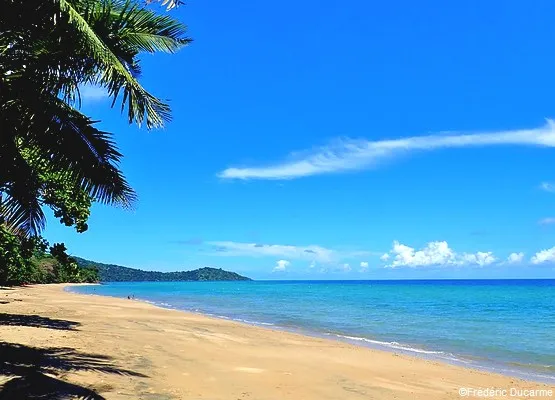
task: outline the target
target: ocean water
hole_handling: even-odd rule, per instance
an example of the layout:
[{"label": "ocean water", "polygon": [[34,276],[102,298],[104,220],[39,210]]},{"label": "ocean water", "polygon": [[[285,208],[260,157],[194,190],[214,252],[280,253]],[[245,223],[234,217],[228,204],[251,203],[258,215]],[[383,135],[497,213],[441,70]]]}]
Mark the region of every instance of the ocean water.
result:
[{"label": "ocean water", "polygon": [[192,311],[254,324],[343,340],[363,345],[421,356],[541,381],[555,382],[555,280],[454,280],[450,281],[264,281],[242,282],[178,282],[112,283],[95,286],[71,287],[70,291],[127,298],[128,294],[164,307]]}]

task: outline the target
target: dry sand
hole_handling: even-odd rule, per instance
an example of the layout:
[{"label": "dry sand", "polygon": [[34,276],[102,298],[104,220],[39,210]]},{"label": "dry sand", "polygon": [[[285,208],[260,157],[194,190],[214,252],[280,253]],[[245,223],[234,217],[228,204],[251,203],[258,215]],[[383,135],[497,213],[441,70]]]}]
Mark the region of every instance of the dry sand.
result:
[{"label": "dry sand", "polygon": [[47,399],[63,398],[59,394],[88,396],[92,399],[142,399],[155,400],[188,399],[262,400],[302,399],[313,400],[336,399],[461,399],[459,388],[492,388],[508,391],[506,397],[501,393],[486,398],[555,398],[547,396],[539,397],[510,396],[510,388],[554,390],[555,396],[555,387],[417,358],[360,347],[340,342],[261,328],[184,312],[162,309],[139,301],[73,294],[63,291],[63,285],[40,285],[35,287],[0,290],[0,386],[0,399],[22,399],[37,395]]}]

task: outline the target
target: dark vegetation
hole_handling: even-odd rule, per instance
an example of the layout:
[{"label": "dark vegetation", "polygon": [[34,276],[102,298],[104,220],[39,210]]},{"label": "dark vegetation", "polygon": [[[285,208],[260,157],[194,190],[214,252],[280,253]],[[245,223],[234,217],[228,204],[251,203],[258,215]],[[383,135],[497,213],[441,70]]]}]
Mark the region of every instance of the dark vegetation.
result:
[{"label": "dark vegetation", "polygon": [[[187,26],[149,4],[155,0],[0,0],[0,285],[59,282],[89,282],[99,280],[95,268],[83,269],[68,255],[63,244],[47,245],[41,235],[46,223],[44,208],[50,208],[55,218],[80,233],[86,231],[92,205],[96,202],[131,209],[135,203],[136,195],[120,168],[122,155],[117,148],[113,133],[100,130],[95,120],[81,112],[80,87],[93,86],[104,90],[112,105],[120,107],[128,122],[151,129],[161,127],[172,118],[169,105],[146,90],[140,83],[141,69],[140,53],[174,53],[191,41],[186,35]],[[169,10],[179,5],[181,0],[156,0]]]},{"label": "dark vegetation", "polygon": [[[43,207],[49,207],[62,224],[74,227],[79,232],[85,232],[92,203],[96,202],[128,208],[133,206],[137,197],[119,167],[122,157],[116,145],[113,133],[98,129],[97,122],[81,112],[80,87],[91,85],[104,89],[113,106],[120,106],[129,123],[151,129],[161,127],[171,118],[169,105],[146,90],[139,81],[141,74],[140,53],[175,52],[191,41],[185,36],[186,26],[166,14],[160,14],[140,0],[0,0],[0,222],[13,232],[26,236],[40,235],[46,223]],[[162,1],[171,8],[177,1]]]},{"label": "dark vegetation", "polygon": [[[59,222],[81,233],[87,230],[91,207],[95,202],[127,208],[133,207],[136,195],[119,167],[122,158],[112,133],[98,129],[97,122],[81,112],[80,88],[90,85],[102,88],[115,106],[119,106],[129,122],[149,129],[161,127],[171,118],[169,105],[146,90],[139,82],[141,71],[140,53],[173,53],[189,43],[190,39],[185,36],[186,26],[164,13],[158,13],[150,4],[153,0],[0,0],[0,286],[31,283],[72,282],[95,282],[100,278],[94,265],[84,269],[68,254],[63,243],[50,244],[40,236],[47,222],[43,208],[49,207]],[[0,375],[10,378],[0,388],[0,399],[105,399],[98,393],[112,388],[83,386],[66,381],[68,373],[81,371],[125,375],[135,379],[147,377],[142,374],[115,366],[112,357],[76,351],[70,348],[42,348],[0,341]],[[79,323],[31,315],[0,314],[0,325],[20,326],[75,331]],[[181,0],[156,0],[168,9],[176,7]],[[177,69],[164,74],[179,74]]]},{"label": "dark vegetation", "polygon": [[232,272],[226,271],[221,269],[206,267],[190,271],[170,272],[147,271],[109,264],[104,264],[91,261],[76,257],[78,265],[84,270],[89,269],[98,271],[99,280],[105,282],[147,281],[246,281],[251,279]]},{"label": "dark vegetation", "polygon": [[50,246],[45,239],[38,237],[27,238],[12,234],[0,226],[0,286],[5,286],[35,283],[61,283],[66,282],[91,283],[99,281],[98,271],[94,268],[81,268],[73,257],[68,256],[65,245],[60,243]]}]

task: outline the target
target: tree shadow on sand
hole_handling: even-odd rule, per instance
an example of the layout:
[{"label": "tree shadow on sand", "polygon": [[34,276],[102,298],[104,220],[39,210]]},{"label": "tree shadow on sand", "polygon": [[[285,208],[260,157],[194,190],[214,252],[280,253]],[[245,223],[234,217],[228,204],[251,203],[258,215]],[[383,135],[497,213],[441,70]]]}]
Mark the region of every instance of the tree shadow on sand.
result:
[{"label": "tree shadow on sand", "polygon": [[0,342],[0,374],[11,378],[0,389],[0,399],[49,399],[54,400],[76,398],[90,400],[106,400],[103,396],[93,389],[64,381],[63,377],[67,372],[90,371],[101,373],[123,375],[137,377],[147,377],[146,375],[114,366],[111,357],[96,354],[82,353],[70,348],[39,348],[4,342]]},{"label": "tree shadow on sand", "polygon": [[16,314],[0,313],[0,325],[20,326],[55,329],[60,330],[76,330],[80,323],[68,320],[54,319],[46,317],[42,317],[37,315],[26,315]]}]

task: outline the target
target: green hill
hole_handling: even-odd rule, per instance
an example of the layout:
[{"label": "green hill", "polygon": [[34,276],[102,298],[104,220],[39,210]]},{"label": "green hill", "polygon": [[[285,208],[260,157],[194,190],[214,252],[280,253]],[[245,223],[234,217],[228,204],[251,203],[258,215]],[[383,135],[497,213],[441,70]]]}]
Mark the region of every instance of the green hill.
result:
[{"label": "green hill", "polygon": [[236,273],[215,268],[206,267],[190,271],[169,272],[147,271],[116,265],[100,263],[84,259],[78,257],[74,257],[81,268],[94,269],[98,270],[99,277],[101,282],[120,282],[143,281],[247,281],[252,279],[240,275]]}]

